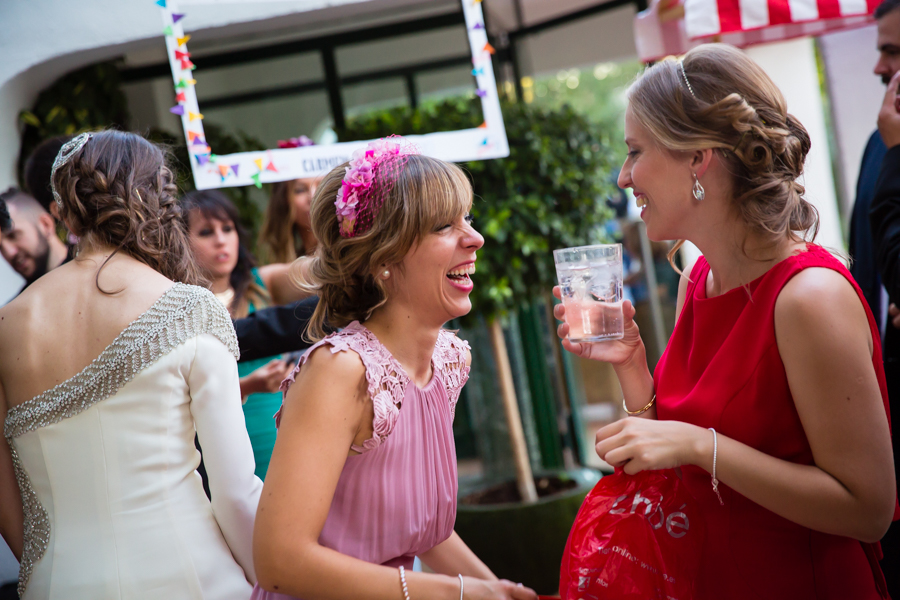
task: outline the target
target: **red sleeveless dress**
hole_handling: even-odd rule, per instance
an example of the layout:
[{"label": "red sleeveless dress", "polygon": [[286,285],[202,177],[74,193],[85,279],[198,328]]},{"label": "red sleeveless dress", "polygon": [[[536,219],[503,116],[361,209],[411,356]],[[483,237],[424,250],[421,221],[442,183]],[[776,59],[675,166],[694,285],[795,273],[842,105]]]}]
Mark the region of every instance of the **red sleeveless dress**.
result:
[{"label": "red sleeveless dress", "polygon": [[[822,267],[838,271],[853,285],[867,313],[874,344],[873,361],[886,411],[888,402],[878,331],[861,291],[845,267],[821,247],[809,243],[808,250],[783,260],[745,288],[738,288],[714,298],[707,298],[705,285],[710,268],[702,256],[693,269],[683,309],[666,350],[654,373],[657,397],[657,414],[659,420],[677,420],[709,428],[775,457],[801,464],[813,464],[813,456],[794,403],[776,342],[774,322],[775,302],[782,288],[796,274],[805,268]],[[721,506],[711,487],[710,474],[696,466],[683,467],[684,481],[705,512],[708,536],[700,573],[696,583],[695,600],[847,600],[874,600],[888,597],[876,558],[881,548],[846,537],[817,532],[787,520],[720,484],[725,506]]]}]

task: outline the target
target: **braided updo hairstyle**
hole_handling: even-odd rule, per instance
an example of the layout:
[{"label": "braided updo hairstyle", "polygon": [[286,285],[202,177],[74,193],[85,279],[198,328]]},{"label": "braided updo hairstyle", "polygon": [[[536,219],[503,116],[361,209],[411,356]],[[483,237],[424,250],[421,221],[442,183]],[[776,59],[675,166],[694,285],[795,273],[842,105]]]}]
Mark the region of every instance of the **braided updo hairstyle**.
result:
[{"label": "braided updo hairstyle", "polygon": [[312,258],[300,257],[294,264],[310,260],[306,280],[294,269],[294,278],[299,287],[319,296],[320,300],[309,324],[309,337],[315,341],[325,336],[325,323],[333,327],[343,327],[355,320],[365,321],[388,300],[385,282],[377,276],[385,266],[395,270],[420,238],[461,217],[470,209],[473,197],[472,187],[466,175],[457,165],[422,155],[410,155],[380,209],[375,213],[371,229],[347,239],[340,235],[335,206],[335,200],[349,162],[339,166],[328,173],[317,189],[311,205],[311,225],[319,244]]},{"label": "braided updo hairstyle", "polygon": [[188,237],[183,225],[173,173],[166,164],[167,156],[163,149],[136,134],[111,130],[94,133],[89,141],[70,160],[56,171],[53,182],[62,202],[58,214],[77,238],[81,247],[98,244],[111,247],[140,261],[172,280],[192,284],[203,284],[205,280],[193,260]]},{"label": "braided updo hairstyle", "polygon": [[[732,176],[735,207],[744,222],[755,231],[774,242],[785,237],[799,241],[798,232],[808,234],[812,241],[818,232],[818,212],[804,197],[804,187],[798,182],[810,145],[810,138],[804,126],[788,112],[783,95],[765,72],[752,60],[736,48],[723,44],[704,44],[693,49],[684,56],[682,66],[673,60],[662,61],[647,69],[628,90],[629,107],[635,119],[650,132],[660,146],[671,151],[688,151],[713,148]],[[670,255],[680,246],[680,241]]]}]

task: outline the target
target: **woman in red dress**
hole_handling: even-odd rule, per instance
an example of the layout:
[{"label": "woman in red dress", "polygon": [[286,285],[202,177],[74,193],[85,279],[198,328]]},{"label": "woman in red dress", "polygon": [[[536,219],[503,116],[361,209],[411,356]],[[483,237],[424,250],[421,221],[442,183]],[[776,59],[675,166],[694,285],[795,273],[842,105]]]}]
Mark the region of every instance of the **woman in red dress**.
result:
[{"label": "woman in red dress", "polygon": [[[803,197],[804,189],[798,182],[810,143],[806,130],[787,110],[783,95],[758,65],[734,48],[716,44],[696,47],[679,62],[666,60],[648,69],[629,91],[625,125],[628,154],[617,183],[633,190],[651,240],[691,240],[704,254],[681,280],[677,302],[678,320],[665,353],[651,376],[631,305],[626,303],[625,337],[621,341],[587,344],[562,343],[573,354],[612,363],[623,390],[625,409],[633,416],[598,430],[596,450],[601,458],[631,474],[644,470],[680,467],[685,482],[704,510],[708,535],[701,571],[695,583],[696,600],[767,599],[886,599],[877,543],[898,513],[886,393],[878,332],[858,287],[842,264],[812,242],[817,228],[817,212]],[[562,323],[558,332],[564,339],[569,327]]]}]

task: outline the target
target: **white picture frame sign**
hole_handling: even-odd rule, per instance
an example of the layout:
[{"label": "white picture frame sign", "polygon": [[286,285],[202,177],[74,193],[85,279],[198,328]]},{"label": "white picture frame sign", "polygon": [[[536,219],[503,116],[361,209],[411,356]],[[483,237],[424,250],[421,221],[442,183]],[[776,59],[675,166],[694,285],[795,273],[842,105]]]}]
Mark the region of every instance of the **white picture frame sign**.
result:
[{"label": "white picture frame sign", "polygon": [[[199,190],[263,184],[322,175],[349,159],[354,151],[367,145],[370,140],[289,148],[276,148],[259,151],[219,155],[206,142],[202,119],[202,109],[197,100],[195,81],[182,22],[186,15],[178,11],[176,0],[156,0],[162,11],[165,41],[175,89],[175,104],[170,111],[180,115],[188,149],[195,187]],[[395,131],[417,146],[425,155],[453,162],[501,158],[510,155],[492,64],[492,49],[488,43],[480,0],[461,0],[478,92],[485,122],[477,128],[440,132],[417,136]]]}]

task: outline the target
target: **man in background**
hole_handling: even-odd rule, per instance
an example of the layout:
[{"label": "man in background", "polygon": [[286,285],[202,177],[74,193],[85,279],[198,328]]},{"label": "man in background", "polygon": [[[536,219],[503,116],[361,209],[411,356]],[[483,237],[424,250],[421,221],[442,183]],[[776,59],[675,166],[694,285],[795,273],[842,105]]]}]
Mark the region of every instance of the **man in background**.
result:
[{"label": "man in background", "polygon": [[73,258],[73,249],[62,242],[56,233],[56,223],[53,217],[31,196],[15,188],[10,188],[0,195],[7,207],[13,224],[8,232],[4,232],[0,247],[0,254],[26,281],[26,287],[44,274]]},{"label": "man in background", "polygon": [[59,136],[44,140],[34,150],[25,163],[23,177],[26,190],[46,211],[57,217],[55,205],[50,185],[52,166],[63,145],[74,136]]},{"label": "man in background", "polygon": [[0,243],[2,243],[3,236],[8,234],[12,229],[13,224],[5,201],[0,194]]}]

